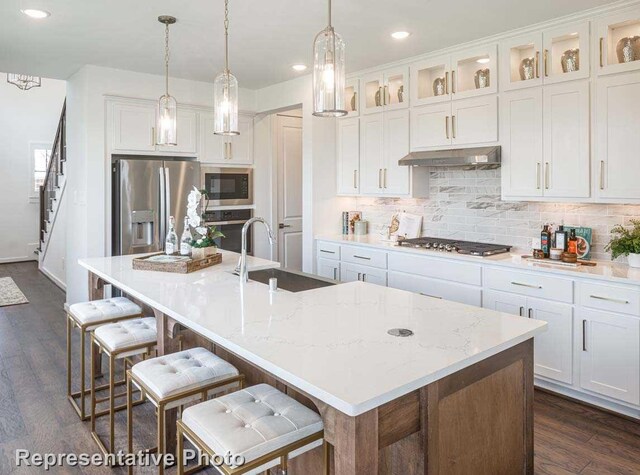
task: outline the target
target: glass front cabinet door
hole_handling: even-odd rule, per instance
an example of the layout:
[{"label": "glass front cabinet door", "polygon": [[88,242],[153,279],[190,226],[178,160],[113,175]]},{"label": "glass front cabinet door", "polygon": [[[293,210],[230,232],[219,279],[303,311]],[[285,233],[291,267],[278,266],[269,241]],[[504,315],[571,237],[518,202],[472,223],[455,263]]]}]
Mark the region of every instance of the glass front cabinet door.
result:
[{"label": "glass front cabinet door", "polygon": [[532,33],[532,34],[508,39],[501,43],[501,89],[506,90],[510,90],[541,85],[543,81],[540,68],[541,66],[541,53],[543,48],[542,39],[542,33]]},{"label": "glass front cabinet door", "polygon": [[347,115],[344,117],[357,117],[359,113],[360,106],[359,101],[360,96],[359,91],[359,81],[356,77],[355,79],[350,79],[346,81],[345,92],[345,107],[347,111]]},{"label": "glass front cabinet door", "polygon": [[411,75],[411,102],[412,106],[431,104],[451,100],[450,81],[450,73],[451,69],[449,56],[440,56],[415,63],[410,67]]},{"label": "glass front cabinet door", "polygon": [[624,72],[640,69],[640,8],[636,7],[629,11],[608,16],[599,20],[596,27],[598,44],[598,74],[606,74]]},{"label": "glass front cabinet door", "polygon": [[364,76],[361,80],[361,112],[365,114],[379,112],[385,110],[403,109],[408,107],[409,99],[408,87],[409,67],[399,67],[399,68],[371,74]]},{"label": "glass front cabinet door", "polygon": [[577,23],[547,30],[543,34],[544,49],[542,56],[542,69],[544,83],[548,84],[571,80],[588,78],[590,73],[589,22]]},{"label": "glass front cabinet door", "polygon": [[497,93],[497,69],[496,65],[497,51],[497,45],[493,44],[488,46],[476,49],[468,50],[455,54],[451,58],[451,87],[452,99],[461,99],[480,95]]}]

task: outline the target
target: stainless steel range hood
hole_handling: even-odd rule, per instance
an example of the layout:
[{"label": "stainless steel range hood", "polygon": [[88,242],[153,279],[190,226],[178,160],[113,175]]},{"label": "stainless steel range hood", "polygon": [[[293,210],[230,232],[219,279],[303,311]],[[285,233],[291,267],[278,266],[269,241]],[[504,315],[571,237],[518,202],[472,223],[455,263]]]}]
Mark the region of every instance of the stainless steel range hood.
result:
[{"label": "stainless steel range hood", "polygon": [[501,159],[501,146],[492,146],[490,147],[479,147],[473,148],[432,151],[413,152],[399,160],[399,165],[412,166],[437,167],[453,167],[476,168],[491,169],[500,167]]}]

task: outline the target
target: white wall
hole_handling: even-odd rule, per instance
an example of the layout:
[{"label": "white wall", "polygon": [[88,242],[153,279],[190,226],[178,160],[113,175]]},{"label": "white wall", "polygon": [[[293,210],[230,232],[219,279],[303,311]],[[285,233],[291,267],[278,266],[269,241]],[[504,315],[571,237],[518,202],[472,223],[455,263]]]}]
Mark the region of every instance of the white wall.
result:
[{"label": "white wall", "polygon": [[38,259],[34,252],[38,245],[39,219],[39,203],[29,201],[30,189],[32,185],[30,171],[30,142],[53,143],[65,95],[65,81],[46,79],[42,79],[42,87],[24,91],[11,84],[7,83],[5,73],[0,73],[0,257],[0,263]]},{"label": "white wall", "polygon": [[[110,211],[108,207],[109,174],[105,140],[105,95],[120,96],[147,99],[157,99],[163,92],[164,80],[162,76],[151,75],[94,66],[85,66],[68,80],[67,149],[70,175],[67,185],[68,202],[67,259],[67,303],[73,303],[87,299],[87,274],[77,263],[78,258],[103,256],[108,254],[106,237],[110,226]],[[171,78],[170,91],[179,103],[197,105],[213,105],[213,87],[208,83]],[[253,90],[240,89],[240,110],[251,111],[256,110]]]},{"label": "white wall", "polygon": [[[350,209],[356,201],[350,198],[337,197],[336,170],[336,141],[336,119],[314,117],[313,113],[311,75],[301,77],[256,91],[256,112],[265,114],[301,105],[303,122],[303,271],[314,272],[314,235],[328,232],[333,233],[340,228],[341,211]],[[255,174],[256,192],[261,197],[256,199],[256,215],[265,214],[274,206],[267,201],[269,191],[264,188],[270,179],[263,174],[270,173],[272,166],[268,168],[257,164],[272,163],[272,147],[268,140],[273,135],[268,135],[264,129],[271,126],[266,119],[258,120],[255,151],[256,167]],[[263,252],[265,247],[256,236],[256,249]],[[271,224],[276,224],[272,219]]]}]

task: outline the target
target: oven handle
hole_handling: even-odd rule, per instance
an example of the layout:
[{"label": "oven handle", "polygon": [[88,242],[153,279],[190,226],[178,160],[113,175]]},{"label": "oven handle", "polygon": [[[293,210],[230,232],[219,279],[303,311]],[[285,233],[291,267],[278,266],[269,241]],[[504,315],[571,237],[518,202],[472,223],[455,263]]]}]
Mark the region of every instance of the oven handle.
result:
[{"label": "oven handle", "polygon": [[205,225],[213,225],[218,226],[227,225],[244,224],[249,220],[234,220],[230,221],[225,221],[209,222],[205,222]]}]

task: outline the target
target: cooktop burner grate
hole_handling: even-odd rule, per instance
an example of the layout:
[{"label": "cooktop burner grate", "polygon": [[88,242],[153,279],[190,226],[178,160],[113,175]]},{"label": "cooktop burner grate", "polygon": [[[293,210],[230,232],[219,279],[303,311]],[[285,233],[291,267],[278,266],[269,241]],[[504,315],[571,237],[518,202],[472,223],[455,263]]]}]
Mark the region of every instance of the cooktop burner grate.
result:
[{"label": "cooktop burner grate", "polygon": [[407,239],[399,241],[398,245],[402,246],[422,248],[445,252],[457,252],[457,253],[484,257],[509,252],[512,246],[506,245],[493,244],[440,238],[424,237],[413,239]]}]

